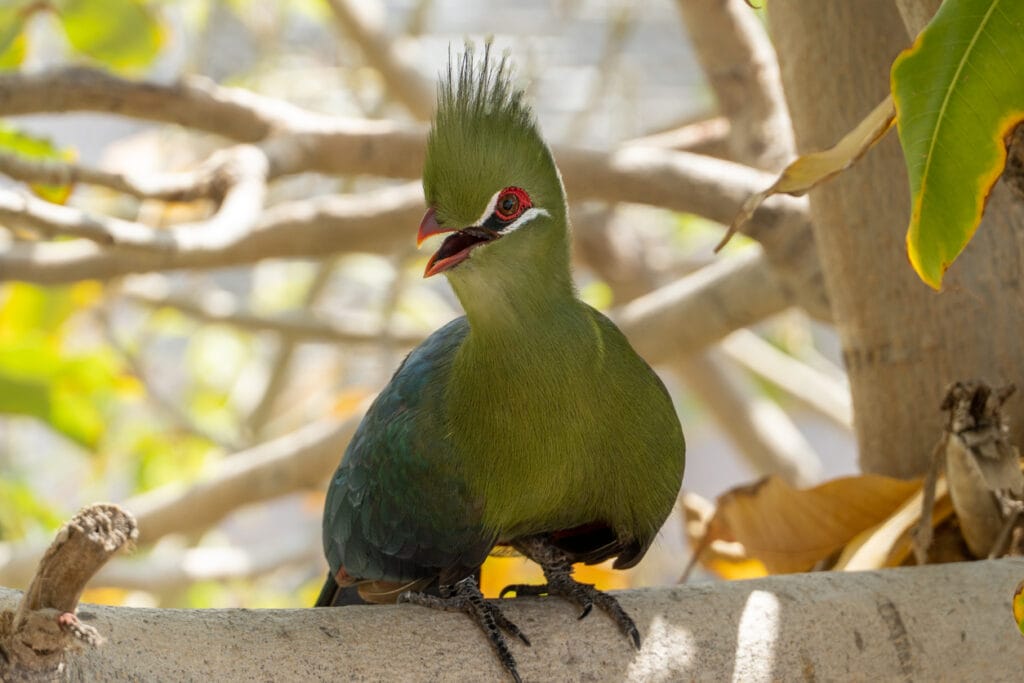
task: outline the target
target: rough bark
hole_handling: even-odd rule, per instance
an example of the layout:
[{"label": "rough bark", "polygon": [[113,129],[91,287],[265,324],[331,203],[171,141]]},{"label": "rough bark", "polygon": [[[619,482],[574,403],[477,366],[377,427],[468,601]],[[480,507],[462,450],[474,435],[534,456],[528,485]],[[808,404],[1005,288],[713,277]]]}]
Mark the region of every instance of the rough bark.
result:
[{"label": "rough bark", "polygon": [[[1024,333],[1019,280],[1024,253],[1024,211],[1001,183],[994,190],[983,223],[967,250],[948,272],[943,293],[935,293],[919,281],[908,264],[904,240],[909,214],[909,195],[904,164],[896,136],[892,134],[855,167],[811,193],[811,208],[816,242],[850,381],[862,470],[899,476],[914,476],[925,472],[931,448],[942,427],[939,407],[945,388],[951,381],[978,378],[997,385],[1020,380],[1024,363],[1019,341]],[[856,3],[777,0],[770,7],[769,19],[800,151],[826,148],[852,127],[888,92],[890,60],[910,42],[900,16],[891,0],[865,0]],[[1024,435],[1024,401],[1016,396],[1007,407],[1017,441]]]},{"label": "rough bark", "polygon": [[[1010,599],[1024,569],[1020,558],[872,572],[803,574],[748,581],[702,584],[621,593],[619,598],[640,626],[645,644],[637,653],[604,615],[597,612],[578,622],[575,610],[561,600],[544,598],[510,600],[506,611],[532,638],[533,647],[513,646],[525,680],[623,681],[736,680],[1017,680],[1024,665],[1024,646],[1011,614]],[[411,606],[352,607],[293,610],[154,610],[82,605],[78,618],[98,629],[107,641],[102,647],[68,659],[70,680],[234,680],[459,681],[502,680],[500,667],[479,630],[463,615],[439,613]],[[15,605],[20,594],[0,588],[0,610]]]}]

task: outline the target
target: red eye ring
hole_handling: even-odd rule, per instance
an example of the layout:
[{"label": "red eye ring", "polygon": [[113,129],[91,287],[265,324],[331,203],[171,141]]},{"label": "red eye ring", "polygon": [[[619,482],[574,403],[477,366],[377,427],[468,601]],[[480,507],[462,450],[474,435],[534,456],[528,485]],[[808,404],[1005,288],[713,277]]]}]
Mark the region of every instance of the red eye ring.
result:
[{"label": "red eye ring", "polygon": [[494,213],[501,221],[508,222],[515,220],[526,210],[532,207],[532,203],[528,194],[522,189],[518,187],[507,187],[500,192],[495,203]]}]

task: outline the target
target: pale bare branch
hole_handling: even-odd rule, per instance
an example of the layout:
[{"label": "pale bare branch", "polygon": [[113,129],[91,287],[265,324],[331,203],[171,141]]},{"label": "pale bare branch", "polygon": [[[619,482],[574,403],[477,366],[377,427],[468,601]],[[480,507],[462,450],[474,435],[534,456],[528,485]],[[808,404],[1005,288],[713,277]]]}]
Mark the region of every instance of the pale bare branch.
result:
[{"label": "pale bare branch", "polygon": [[736,368],[724,360],[719,351],[689,357],[682,357],[676,360],[675,367],[684,381],[698,392],[703,402],[723,431],[736,445],[739,453],[758,474],[776,474],[794,486],[807,486],[818,482],[822,473],[821,462],[811,446],[778,404],[766,397],[758,395]]},{"label": "pale bare branch", "polygon": [[[266,209],[253,229],[245,232],[234,231],[233,240],[223,240],[216,250],[203,237],[203,224],[194,224],[185,234],[189,239],[176,240],[171,247],[161,251],[148,247],[144,250],[115,246],[104,249],[83,240],[40,244],[20,243],[0,248],[0,280],[20,280],[44,284],[56,284],[87,279],[108,280],[125,274],[189,268],[210,268],[251,263],[267,257],[318,257],[342,251],[360,251],[388,253],[412,239],[410,235],[423,213],[422,193],[417,183],[398,187],[392,187],[356,196],[325,196],[285,203]],[[89,220],[84,213],[74,210],[81,221]],[[246,213],[252,208],[240,207]]]},{"label": "pale bare branch", "polygon": [[[167,254],[196,253],[215,253],[243,239],[251,230],[263,209],[267,163],[262,153],[255,147],[242,145],[220,153],[214,164],[224,169],[223,173],[231,178],[223,200],[216,214],[206,221],[179,225],[170,230],[157,230],[142,224],[87,212],[47,202],[29,195],[0,189],[0,219],[9,225],[29,228],[48,236],[71,236],[82,237],[97,244],[121,249],[129,260],[141,256],[140,252],[146,250],[150,258],[161,259]],[[27,245],[25,249],[47,248],[40,245]],[[59,245],[66,250],[74,242]]]},{"label": "pale bare branch", "polygon": [[328,0],[328,4],[340,29],[358,45],[368,63],[380,73],[390,94],[405,106],[412,115],[421,120],[429,119],[434,109],[434,89],[432,83],[423,77],[411,61],[407,58],[394,38],[388,34],[382,22],[386,11],[379,3],[366,0]]},{"label": "pale bare branch", "polygon": [[613,313],[613,318],[642,356],[653,364],[661,363],[706,347],[736,330],[753,324],[782,311],[794,303],[781,284],[760,249],[753,248],[728,259],[721,260],[675,282],[660,288],[630,302]]},{"label": "pale bare branch", "polygon": [[[852,670],[862,680],[1017,680],[1024,665],[1019,633],[1010,619],[1009,600],[1024,571],[1024,559],[1008,559],[866,572],[793,574],[746,581],[725,581],[619,593],[621,604],[635,619],[643,635],[643,649],[633,650],[607,619],[576,619],[576,612],[554,600],[522,598],[503,600],[504,613],[527,631],[534,647],[513,646],[523,678],[528,681],[577,680],[804,680],[813,666],[815,680],[848,680]],[[473,623],[460,614],[444,614],[408,605],[288,610],[158,610],[94,605],[89,607],[91,622],[108,637],[105,647],[69,659],[66,676],[72,680],[346,680],[459,681],[500,680],[504,672]],[[14,606],[21,594],[0,588],[0,610]]]},{"label": "pale bare branch", "polygon": [[0,151],[0,173],[24,182],[54,185],[68,185],[80,183],[100,186],[140,198],[173,201],[185,201],[209,197],[218,198],[222,196],[226,188],[218,168],[208,164],[194,171],[171,173],[137,177],[128,174],[106,171],[64,161],[29,159]]},{"label": "pale bare branch", "polygon": [[775,52],[760,21],[744,0],[676,0],[692,45],[718,101],[720,111],[730,122],[731,134],[729,141],[733,158],[768,170],[778,170],[793,157],[795,149],[792,129],[781,85]]},{"label": "pale bare branch", "polygon": [[809,408],[829,419],[835,424],[848,430],[852,429],[853,416],[849,388],[844,383],[837,381],[827,374],[788,355],[749,330],[737,330],[721,341],[721,350],[735,362],[772,383]]}]

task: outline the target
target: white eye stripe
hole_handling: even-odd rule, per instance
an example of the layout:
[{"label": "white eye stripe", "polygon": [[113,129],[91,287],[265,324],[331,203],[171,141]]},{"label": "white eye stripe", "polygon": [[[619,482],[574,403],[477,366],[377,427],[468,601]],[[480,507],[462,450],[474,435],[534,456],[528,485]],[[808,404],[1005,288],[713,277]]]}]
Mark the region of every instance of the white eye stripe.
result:
[{"label": "white eye stripe", "polygon": [[524,226],[538,216],[550,216],[549,212],[542,208],[535,207],[531,207],[512,223],[498,231],[500,235],[506,235]]},{"label": "white eye stripe", "polygon": [[492,197],[482,215],[477,220],[473,225],[482,225],[494,212],[498,198],[503,191],[497,191]]}]

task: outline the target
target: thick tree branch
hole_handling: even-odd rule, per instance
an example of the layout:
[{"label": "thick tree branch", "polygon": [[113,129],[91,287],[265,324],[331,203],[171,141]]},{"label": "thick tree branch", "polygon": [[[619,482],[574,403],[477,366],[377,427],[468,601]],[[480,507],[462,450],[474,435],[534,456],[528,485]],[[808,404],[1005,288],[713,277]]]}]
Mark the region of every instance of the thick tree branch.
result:
[{"label": "thick tree branch", "polygon": [[652,364],[661,363],[708,346],[736,330],[751,325],[783,310],[793,304],[793,300],[781,285],[760,249],[750,249],[731,258],[721,260],[675,282],[660,288],[630,302],[613,313],[613,318],[640,354]]},{"label": "thick tree branch", "polygon": [[[795,574],[755,580],[692,585],[620,593],[621,603],[636,619],[645,644],[634,652],[611,622],[597,611],[582,621],[564,601],[548,598],[518,598],[505,601],[506,614],[529,634],[533,647],[513,646],[524,680],[803,680],[813,674],[815,680],[1016,680],[1024,666],[1024,649],[1012,620],[1009,600],[1024,571],[1024,561],[1020,558],[868,572]],[[501,680],[501,668],[480,632],[465,616],[403,605],[285,610],[163,610],[90,606],[80,616],[109,636],[102,649],[81,654],[68,662],[68,675],[74,680],[262,680],[267,679],[449,681]],[[19,594],[0,589],[0,607],[15,605]]]},{"label": "thick tree branch", "polygon": [[677,6],[683,18],[689,38],[717,99],[720,111],[730,122],[731,134],[729,141],[733,158],[761,168],[778,170],[794,155],[795,146],[791,125],[782,90],[776,56],[764,29],[754,12],[743,0],[677,0]]},{"label": "thick tree branch", "polygon": [[123,79],[104,71],[83,67],[62,67],[34,73],[7,71],[0,73],[0,113],[5,116],[52,112],[94,111],[175,124],[220,135],[228,139],[244,142],[256,142],[279,130],[315,129],[331,125],[335,120],[328,116],[316,114],[276,99],[262,96],[243,89],[223,87],[204,77],[189,76],[176,83],[167,84]]}]

